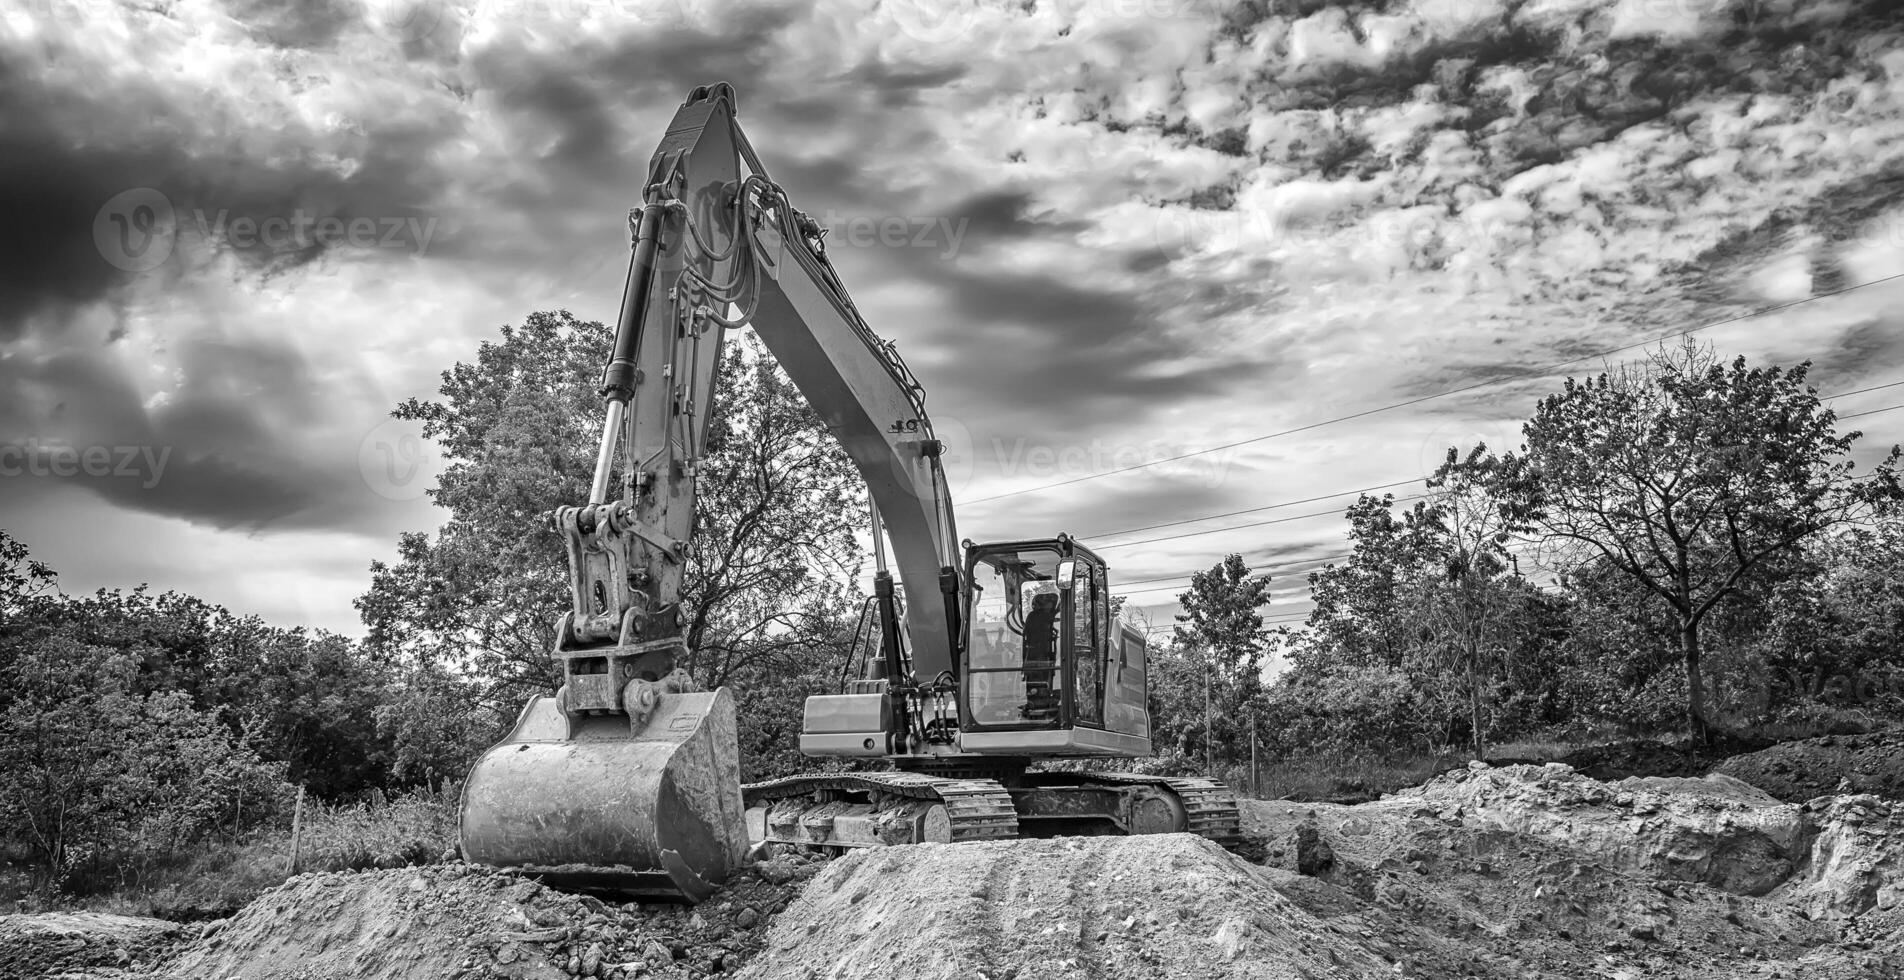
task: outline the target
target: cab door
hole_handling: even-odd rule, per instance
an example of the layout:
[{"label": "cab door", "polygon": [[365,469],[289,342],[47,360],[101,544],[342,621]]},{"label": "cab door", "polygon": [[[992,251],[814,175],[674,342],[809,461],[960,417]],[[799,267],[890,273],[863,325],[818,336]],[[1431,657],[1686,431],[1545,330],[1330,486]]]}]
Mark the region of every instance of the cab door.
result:
[{"label": "cab door", "polygon": [[1104,721],[1105,663],[1108,603],[1107,584],[1102,566],[1078,556],[1073,563],[1070,587],[1064,590],[1064,641],[1067,652],[1067,677],[1070,681],[1069,700],[1073,707],[1071,714],[1073,725],[1102,729]]}]

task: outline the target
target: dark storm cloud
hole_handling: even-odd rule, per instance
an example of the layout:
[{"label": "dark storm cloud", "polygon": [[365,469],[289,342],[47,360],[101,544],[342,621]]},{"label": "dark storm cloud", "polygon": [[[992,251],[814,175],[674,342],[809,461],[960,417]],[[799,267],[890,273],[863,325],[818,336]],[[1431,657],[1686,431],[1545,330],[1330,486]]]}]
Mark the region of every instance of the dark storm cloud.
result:
[{"label": "dark storm cloud", "polygon": [[148,408],[119,366],[89,348],[40,356],[18,355],[0,360],[0,475],[11,492],[25,493],[59,482],[82,487],[122,507],[223,527],[322,526],[344,521],[368,496],[356,478],[355,460],[311,455],[309,441],[296,437],[300,421],[322,415],[324,397],[303,359],[287,346],[197,339],[185,342],[178,354],[183,381],[176,399]]},{"label": "dark storm cloud", "polygon": [[[145,286],[181,287],[203,275],[203,261],[216,252],[237,257],[241,274],[270,277],[309,263],[340,247],[387,247],[394,227],[403,257],[426,245],[413,234],[438,216],[435,199],[447,179],[429,161],[454,130],[447,121],[398,115],[346,122],[343,132],[315,132],[279,104],[229,101],[262,92],[291,97],[274,79],[239,79],[229,90],[209,82],[187,83],[156,57],[143,77],[46,72],[35,66],[44,59],[95,57],[87,24],[52,21],[46,26],[67,32],[36,50],[0,46],[0,278],[0,450],[9,497],[75,484],[125,507],[222,527],[355,527],[376,501],[358,478],[353,431],[369,428],[353,403],[318,389],[318,376],[289,343],[225,335],[215,324],[242,308],[241,295],[210,289],[187,293],[204,305],[195,317],[133,320],[141,350],[163,350],[171,372],[139,384],[141,365],[118,349],[127,321],[100,340],[98,315]],[[354,6],[237,4],[233,9],[274,44],[297,47],[331,43]],[[171,211],[172,223],[141,225],[127,197]],[[126,258],[149,248],[163,263],[129,268]],[[75,466],[74,453],[94,452],[92,464]]]},{"label": "dark storm cloud", "polygon": [[[248,114],[234,131],[215,124],[206,104],[221,95],[169,87],[94,81],[86,88],[60,87],[34,66],[38,59],[62,54],[0,47],[0,213],[8,217],[0,233],[0,342],[16,337],[37,317],[55,324],[72,308],[111,298],[140,271],[153,275],[175,274],[202,249],[227,251],[258,271],[280,271],[317,259],[341,239],[322,235],[317,222],[370,223],[379,239],[388,225],[414,229],[437,216],[432,202],[443,181],[428,162],[432,149],[452,133],[446,126],[384,125],[372,119],[343,147],[269,106],[239,106]],[[148,247],[148,236],[169,236],[155,246],[174,252],[157,269],[131,270],[114,248],[124,244],[131,254]],[[143,193],[173,214],[172,233],[164,223],[141,224],[125,194]],[[243,232],[248,224],[309,222],[311,233],[271,238]],[[54,39],[49,45],[70,56],[85,43],[83,36]],[[346,176],[332,155],[342,151],[353,163]]]},{"label": "dark storm cloud", "polygon": [[[863,146],[870,155],[901,125],[919,126],[919,93],[957,80],[963,69],[866,61],[804,88],[783,85],[771,51],[777,34],[802,13],[783,6],[719,31],[680,26],[559,52],[533,52],[507,40],[471,53],[475,74],[505,108],[505,117],[538,147],[550,169],[508,189],[512,209],[531,212],[550,240],[613,241],[662,124],[690,87],[722,79],[736,85],[740,120],[777,181],[787,188],[796,205],[823,221],[834,209],[844,219],[894,219],[958,229],[961,249],[977,253],[1033,238],[1070,243],[1088,223],[1040,215],[1031,196],[1013,189],[985,189],[959,200],[937,201],[869,179],[866,156],[800,153],[820,133],[825,145]],[[926,286],[945,302],[925,317],[872,325],[910,348],[958,349],[961,364],[954,383],[963,404],[950,409],[974,418],[992,416],[994,403],[1033,413],[1064,431],[1087,430],[1116,414],[1258,376],[1259,368],[1233,360],[1217,366],[1179,367],[1195,351],[1162,337],[1160,309],[1140,297],[1142,282],[1106,289],[1080,285],[1059,273],[969,272],[945,254],[916,249],[871,256],[838,247],[834,249],[849,288],[862,294],[894,280]],[[942,137],[956,121],[926,118],[923,128]]]}]

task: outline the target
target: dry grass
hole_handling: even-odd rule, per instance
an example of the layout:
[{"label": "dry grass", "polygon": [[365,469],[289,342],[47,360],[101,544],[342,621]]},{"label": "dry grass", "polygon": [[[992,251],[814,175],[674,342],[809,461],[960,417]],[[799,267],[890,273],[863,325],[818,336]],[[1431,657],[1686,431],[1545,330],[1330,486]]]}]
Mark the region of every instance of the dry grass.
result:
[{"label": "dry grass", "polygon": [[[15,901],[21,910],[79,909],[180,920],[224,917],[288,879],[291,873],[292,830],[288,823],[238,840],[214,839],[167,863],[148,869],[142,879],[106,892],[78,896],[31,893]],[[458,796],[454,786],[438,791],[419,791],[392,799],[331,806],[306,804],[299,871],[336,871],[435,863],[453,846]]]}]

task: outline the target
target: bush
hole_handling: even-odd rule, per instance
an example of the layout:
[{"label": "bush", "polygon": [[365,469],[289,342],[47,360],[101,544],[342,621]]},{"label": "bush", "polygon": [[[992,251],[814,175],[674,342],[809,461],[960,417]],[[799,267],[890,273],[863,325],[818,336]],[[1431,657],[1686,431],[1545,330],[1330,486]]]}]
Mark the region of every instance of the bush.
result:
[{"label": "bush", "polygon": [[142,879],[152,868],[217,833],[233,836],[279,816],[287,799],[283,764],[266,763],[212,713],[196,709],[182,692],[135,694],[136,661],[125,653],[55,638],[15,650],[0,675],[0,827],[5,827],[5,844],[29,854],[45,887],[86,892],[112,879],[121,884]]},{"label": "bush", "polygon": [[387,801],[374,792],[368,801],[344,805],[308,805],[304,815],[299,868],[306,871],[337,871],[400,867],[440,862],[454,848],[460,787],[447,783],[438,790],[421,789]]},{"label": "bush", "polygon": [[1268,691],[1261,738],[1276,759],[1299,755],[1362,756],[1408,753],[1433,743],[1437,728],[1415,685],[1402,671],[1381,667],[1360,667],[1322,676],[1288,677]]}]

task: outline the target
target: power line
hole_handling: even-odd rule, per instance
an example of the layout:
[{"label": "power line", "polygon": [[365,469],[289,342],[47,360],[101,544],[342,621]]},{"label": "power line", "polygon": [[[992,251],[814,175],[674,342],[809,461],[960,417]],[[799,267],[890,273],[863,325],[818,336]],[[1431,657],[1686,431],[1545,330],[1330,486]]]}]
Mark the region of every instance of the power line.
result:
[{"label": "power line", "polygon": [[1119,530],[1082,535],[1087,538],[1109,537],[1123,534],[1156,529],[1270,510],[1305,503],[1310,503],[1342,496],[1398,487],[1418,482],[1426,478],[1416,477],[1375,486],[1343,491],[1223,513]]},{"label": "power line", "polygon": [[1887,407],[1846,415],[1838,416],[1839,420],[1845,420],[1897,410],[1904,407],[1904,403]]},{"label": "power line", "polygon": [[1670,339],[1681,338],[1713,328],[1777,312],[1826,298],[1904,278],[1904,272],[1880,278],[1739,314],[1682,331],[1550,364],[1539,372],[1486,380],[1447,390],[1350,414],[1273,432],[1221,445],[1019,490],[1010,491],[971,501],[975,504],[1051,489],[1235,448],[1385,412],[1512,381],[1544,377],[1561,367],[1642,348]]},{"label": "power line", "polygon": [[[1100,551],[1224,532],[1292,522],[1320,517],[1340,516],[1340,511],[1327,511],[1267,520],[1226,527],[1187,532],[1107,545],[1095,546],[1093,550]],[[1394,504],[1412,500],[1420,499],[1427,494],[1418,494],[1394,499]]]},{"label": "power line", "polygon": [[[1252,573],[1334,560],[1349,557],[1351,553],[1335,554],[1246,567],[1246,572]],[[1159,582],[1187,582],[1196,574],[1206,571],[1208,569],[1195,569],[1168,575],[1117,583],[1118,587]]]},{"label": "power line", "polygon": [[[1114,531],[1100,532],[1082,537],[1113,537],[1121,534],[1181,525],[1257,512],[1337,497],[1402,486],[1426,480],[1427,476],[1423,475],[1380,485],[1331,493],[1319,496],[1286,501],[1235,511],[1190,518]],[[1823,396],[1821,400],[1831,400],[1900,386],[1904,386],[1904,380]],[[1095,547],[1100,550],[1191,536],[1185,535],[1149,539],[1145,541],[1116,543]],[[1197,534],[1262,526],[1266,524],[1305,519],[1301,517],[1290,518],[1217,529]],[[1838,417],[1845,419],[1892,410],[1898,406]],[[1395,503],[1424,498],[1426,493],[1396,498]]]},{"label": "power line", "polygon": [[1904,386],[1904,380],[1893,382],[1840,393],[1824,397],[1822,400],[1831,400],[1900,386]]}]

